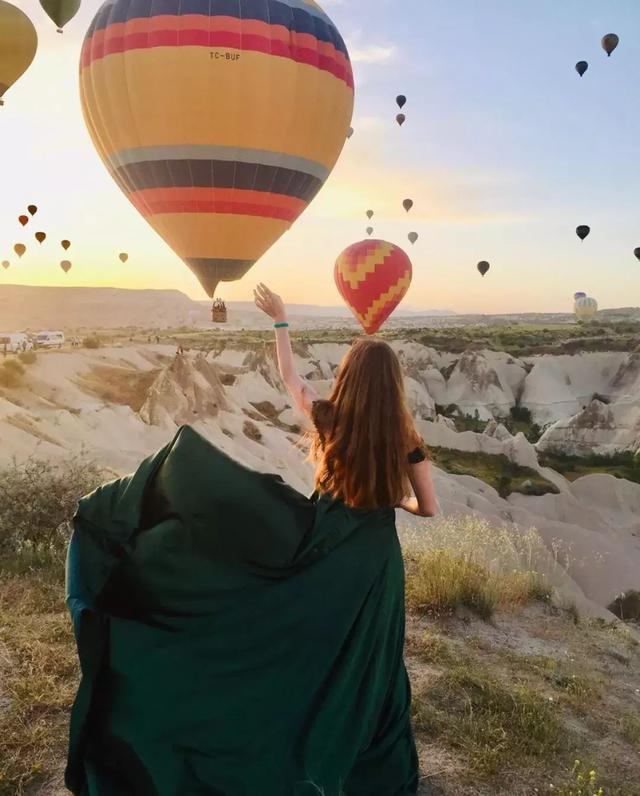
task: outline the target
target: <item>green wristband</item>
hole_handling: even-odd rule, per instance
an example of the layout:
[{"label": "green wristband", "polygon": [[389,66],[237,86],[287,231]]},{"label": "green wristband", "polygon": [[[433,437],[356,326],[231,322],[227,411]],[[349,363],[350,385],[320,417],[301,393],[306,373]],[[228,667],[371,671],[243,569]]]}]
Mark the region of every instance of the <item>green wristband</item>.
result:
[{"label": "green wristband", "polygon": [[287,328],[289,327],[289,323],[285,321],[286,322],[278,322],[273,324],[274,328],[277,329],[283,328]]}]

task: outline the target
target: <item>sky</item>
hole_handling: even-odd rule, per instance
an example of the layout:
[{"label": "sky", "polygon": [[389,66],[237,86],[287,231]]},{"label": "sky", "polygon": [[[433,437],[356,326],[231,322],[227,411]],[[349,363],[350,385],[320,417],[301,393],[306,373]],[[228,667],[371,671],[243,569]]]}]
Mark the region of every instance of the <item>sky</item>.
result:
[{"label": "sky", "polygon": [[[263,280],[292,303],[340,304],[333,280],[333,262],[346,246],[366,236],[366,209],[374,209],[375,236],[401,245],[412,258],[414,276],[405,306],[491,313],[568,311],[578,289],[597,297],[601,307],[640,306],[640,264],[632,253],[640,244],[640,104],[640,2],[634,0],[328,0],[323,5],[345,38],[354,65],[356,89],[353,137],[347,142],[333,174],[314,202],[243,280],[222,286],[218,292],[229,300],[249,300],[254,283]],[[0,115],[0,259],[10,259],[11,268],[0,271],[0,282],[39,285],[93,285],[135,288],[176,288],[195,298],[206,298],[195,277],[146,223],[113,182],[94,149],[83,122],[78,93],[78,57],[83,36],[100,3],[84,0],[80,11],[59,36],[36,0],[13,0],[32,19],[39,34],[39,51],[30,69],[6,95]],[[59,267],[61,238],[71,238],[73,270],[66,277]],[[609,59],[599,46],[603,34],[617,32],[622,43]],[[16,219],[31,202],[39,206],[38,215],[23,229]],[[395,96],[407,95],[405,126],[397,127]],[[592,227],[591,235],[581,244],[574,231],[581,223]],[[489,260],[493,269],[483,280],[475,269],[478,261]],[[573,65],[587,59],[590,71],[580,79]],[[32,239],[37,228],[50,236],[41,248]],[[17,241],[29,246],[21,260],[11,250]],[[415,200],[410,215],[402,207],[403,198]],[[411,230],[421,235],[414,247],[406,239]],[[130,260],[123,265],[116,255],[126,249]]]}]

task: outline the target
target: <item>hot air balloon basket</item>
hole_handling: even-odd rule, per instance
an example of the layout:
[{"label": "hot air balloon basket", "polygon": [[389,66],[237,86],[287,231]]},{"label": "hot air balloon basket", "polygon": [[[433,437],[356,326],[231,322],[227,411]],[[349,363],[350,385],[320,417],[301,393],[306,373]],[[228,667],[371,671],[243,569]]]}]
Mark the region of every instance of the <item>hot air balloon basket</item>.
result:
[{"label": "hot air balloon basket", "polygon": [[212,323],[218,323],[223,324],[227,322],[227,312],[226,308],[224,309],[220,309],[212,308]]}]

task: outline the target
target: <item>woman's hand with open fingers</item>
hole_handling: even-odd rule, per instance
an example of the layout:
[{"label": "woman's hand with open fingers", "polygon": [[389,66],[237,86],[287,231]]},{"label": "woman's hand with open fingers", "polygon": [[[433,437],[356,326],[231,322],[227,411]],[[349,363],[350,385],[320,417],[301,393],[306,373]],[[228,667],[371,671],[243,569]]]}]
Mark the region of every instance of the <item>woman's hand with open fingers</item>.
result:
[{"label": "woman's hand with open fingers", "polygon": [[286,313],[284,304],[280,296],[274,293],[263,283],[259,283],[254,290],[254,298],[256,306],[271,318],[276,323],[284,322],[286,319]]}]

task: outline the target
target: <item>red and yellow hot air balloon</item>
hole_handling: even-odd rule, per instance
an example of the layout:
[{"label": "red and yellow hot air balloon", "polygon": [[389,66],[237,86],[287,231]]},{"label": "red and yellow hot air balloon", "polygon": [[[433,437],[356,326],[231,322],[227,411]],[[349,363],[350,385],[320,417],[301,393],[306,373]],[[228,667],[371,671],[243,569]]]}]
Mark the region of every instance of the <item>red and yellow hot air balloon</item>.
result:
[{"label": "red and yellow hot air balloon", "polygon": [[91,23],[82,48],[80,71],[81,102],[89,132],[108,170],[140,213],[193,271],[210,297],[219,282],[239,280],[303,212],[327,179],[347,139],[353,108],[353,75],[347,51],[339,32],[314,0],[165,0],[160,4],[139,3],[134,0],[107,0]]},{"label": "red and yellow hot air balloon", "polygon": [[393,244],[380,240],[364,240],[347,248],[337,259],[334,272],[336,285],[345,302],[368,334],[375,334],[403,299],[411,283],[412,273],[411,261],[405,252]]}]

